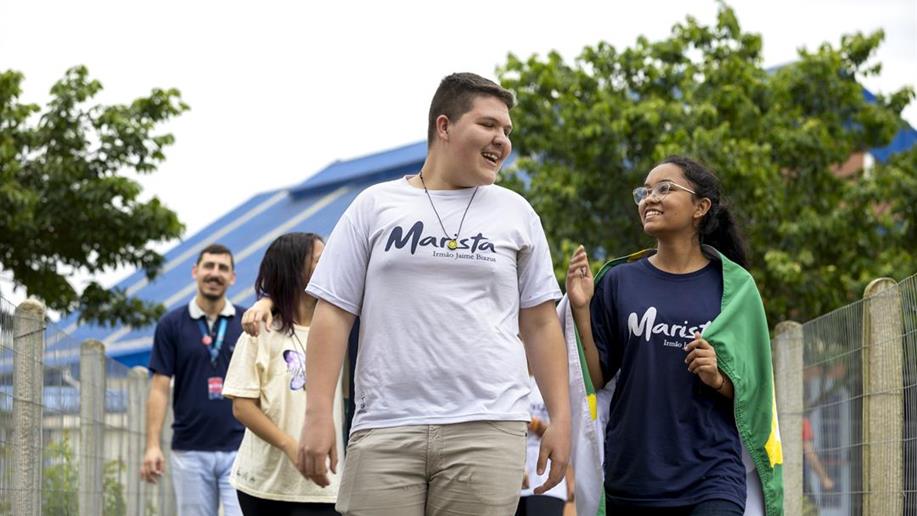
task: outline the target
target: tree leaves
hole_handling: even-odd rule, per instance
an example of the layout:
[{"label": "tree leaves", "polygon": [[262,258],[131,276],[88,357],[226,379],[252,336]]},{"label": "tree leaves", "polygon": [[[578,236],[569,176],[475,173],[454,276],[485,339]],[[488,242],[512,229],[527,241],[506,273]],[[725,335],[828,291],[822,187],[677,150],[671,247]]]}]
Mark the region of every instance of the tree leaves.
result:
[{"label": "tree leaves", "polygon": [[866,149],[886,146],[903,124],[899,114],[915,95],[910,87],[869,101],[856,79],[876,73],[880,65],[871,63],[883,32],[843,36],[838,47],[826,43],[813,51],[799,50],[799,60],[776,69],[763,69],[761,36],[743,32],[735,13],[722,2],[716,24],[706,27],[690,17],[674,26],[668,39],[653,42],[641,37],[630,48],[618,49],[603,41],[584,49],[572,64],[554,53],[522,59],[512,54],[498,71],[502,84],[516,93],[514,147],[519,157],[513,169],[525,171],[524,181],[511,170],[505,183],[526,196],[541,215],[561,278],[573,244],[584,243],[597,263],[653,244],[642,231],[630,193],[658,161],[670,154],[689,154],[715,168],[749,242],[752,265],[772,323],[790,318],[809,319],[859,297],[869,279],[886,273],[900,278],[914,272],[917,261],[906,251],[914,246],[916,150],[864,174],[862,169],[841,177],[839,166]]},{"label": "tree leaves", "polygon": [[148,277],[153,278],[164,260],[147,245],[179,237],[183,229],[175,213],[163,206],[156,197],[142,202],[140,185],[124,172],[152,173],[165,158],[164,149],[174,141],[172,135],[155,133],[157,126],[189,109],[175,89],[153,89],[149,96],[136,99],[128,105],[90,105],[91,100],[102,90],[102,83],[89,77],[86,67],[77,66],[69,70],[51,89],[52,98],[43,110],[36,105],[20,103],[22,74],[12,71],[0,73],[0,206],[0,268],[12,272],[14,281],[45,301],[49,308],[65,312],[80,309],[82,319],[107,324],[125,323],[138,326],[154,322],[163,308],[128,297],[120,291],[107,292],[94,282],[79,294],[67,280],[67,274],[78,269],[92,273],[119,266],[143,267]]}]

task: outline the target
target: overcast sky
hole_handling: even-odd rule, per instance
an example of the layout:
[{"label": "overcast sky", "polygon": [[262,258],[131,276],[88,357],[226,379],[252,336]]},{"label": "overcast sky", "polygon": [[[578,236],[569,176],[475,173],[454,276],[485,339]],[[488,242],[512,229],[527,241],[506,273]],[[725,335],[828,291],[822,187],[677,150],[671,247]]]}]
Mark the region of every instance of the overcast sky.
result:
[{"label": "overcast sky", "polygon": [[[71,66],[84,63],[105,88],[97,100],[108,103],[126,103],[156,87],[177,87],[192,109],[164,128],[176,136],[176,144],[166,150],[167,160],[156,173],[141,180],[148,195],[156,195],[186,223],[186,237],[256,193],[298,183],[334,160],[351,158],[424,139],[428,103],[440,78],[454,71],[474,71],[491,77],[510,51],[522,57],[557,50],[570,61],[586,46],[604,40],[619,48],[632,45],[639,34],[658,40],[667,36],[673,24],[691,15],[708,24],[715,21],[716,4],[713,0],[565,1],[360,2],[96,1],[0,0],[0,70],[14,69],[25,73],[23,101],[45,103],[50,86]],[[837,46],[842,34],[883,28],[887,37],[876,58],[884,64],[881,76],[863,82],[873,92],[891,92],[904,85],[917,85],[917,0],[744,0],[732,2],[743,29],[763,34],[765,66],[793,61],[800,46],[813,49],[825,41]],[[917,127],[917,105],[910,105],[904,117]],[[0,289],[9,298],[9,275],[4,274]],[[124,272],[103,276],[109,283]]]}]

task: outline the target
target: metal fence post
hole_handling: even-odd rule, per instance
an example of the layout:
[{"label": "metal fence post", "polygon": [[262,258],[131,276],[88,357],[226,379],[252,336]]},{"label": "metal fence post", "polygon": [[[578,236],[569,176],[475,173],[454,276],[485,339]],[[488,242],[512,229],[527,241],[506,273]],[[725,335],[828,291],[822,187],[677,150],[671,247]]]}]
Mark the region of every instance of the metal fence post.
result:
[{"label": "metal fence post", "polygon": [[176,514],[177,512],[175,495],[172,478],[171,450],[173,414],[172,405],[172,396],[174,393],[170,391],[169,404],[167,408],[166,415],[163,423],[161,447],[165,461],[165,474],[158,483],[160,487],[160,505],[159,503],[160,514]]},{"label": "metal fence post", "polygon": [[864,514],[901,514],[903,509],[902,443],[904,418],[902,394],[903,384],[903,364],[901,298],[897,283],[887,277],[873,280],[864,290],[865,306],[863,370],[864,395],[863,400],[863,462]]},{"label": "metal fence post", "polygon": [[131,369],[128,375],[128,423],[127,498],[127,516],[143,516],[144,512],[145,492],[145,482],[141,482],[139,475],[145,450],[145,407],[146,397],[149,381],[149,374],[147,369],[137,365]]},{"label": "metal fence post", "polygon": [[79,511],[80,515],[103,514],[103,495],[105,412],[106,382],[105,351],[104,344],[96,340],[86,340],[81,343],[80,362],[80,418]]},{"label": "metal fence post", "polygon": [[804,388],[803,377],[804,361],[803,350],[804,346],[802,325],[796,322],[786,321],[776,325],[773,346],[773,357],[775,380],[775,392],[778,411],[778,418],[783,451],[784,507],[784,514],[803,514],[803,471],[802,420],[804,405]]},{"label": "metal fence post", "polygon": [[16,308],[14,317],[13,426],[12,442],[13,488],[11,509],[13,514],[25,516],[38,516],[41,512],[42,419],[43,411],[43,364],[45,319],[45,306],[35,299],[27,299]]}]

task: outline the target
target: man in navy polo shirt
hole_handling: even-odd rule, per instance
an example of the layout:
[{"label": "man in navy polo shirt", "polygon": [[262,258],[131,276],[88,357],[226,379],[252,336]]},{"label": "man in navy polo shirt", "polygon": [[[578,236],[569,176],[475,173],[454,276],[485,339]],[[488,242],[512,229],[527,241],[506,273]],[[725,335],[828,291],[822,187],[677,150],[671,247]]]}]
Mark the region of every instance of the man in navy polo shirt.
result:
[{"label": "man in navy polo shirt", "polygon": [[170,384],[174,378],[173,410],[174,414],[171,466],[179,516],[216,516],[221,500],[226,516],[241,516],[236,493],[229,483],[229,474],[245,428],[233,417],[231,401],[222,397],[222,386],[235,344],[241,333],[240,319],[244,308],[234,307],[226,297],[227,288],[235,282],[234,262],[230,250],[220,244],[212,244],[201,251],[192,273],[197,285],[197,294],[190,302],[167,313],[157,324],[149,366],[153,374],[147,405],[147,446],[141,473],[142,479],[155,483],[164,472],[165,466],[160,444],[162,427],[169,398]]}]

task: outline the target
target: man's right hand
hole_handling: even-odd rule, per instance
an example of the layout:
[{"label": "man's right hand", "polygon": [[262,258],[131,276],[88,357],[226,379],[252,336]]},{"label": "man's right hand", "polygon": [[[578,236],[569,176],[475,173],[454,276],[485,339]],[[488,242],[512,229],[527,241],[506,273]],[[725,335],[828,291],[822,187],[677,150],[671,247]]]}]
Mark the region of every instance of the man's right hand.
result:
[{"label": "man's right hand", "polygon": [[327,473],[328,469],[326,463],[330,461],[330,469],[331,473],[337,473],[337,452],[335,432],[332,416],[328,413],[327,417],[307,415],[300,438],[299,455],[299,461],[297,465],[301,473],[321,487],[330,486],[330,480]]},{"label": "man's right hand", "polygon": [[165,472],[165,460],[160,447],[150,447],[146,451],[140,473],[141,479],[147,482],[155,484],[158,480]]},{"label": "man's right hand", "polygon": [[259,335],[259,323],[263,321],[265,332],[270,332],[270,328],[272,323],[272,313],[273,303],[271,299],[265,297],[259,300],[243,314],[241,322],[243,330],[250,335],[256,337]]}]

